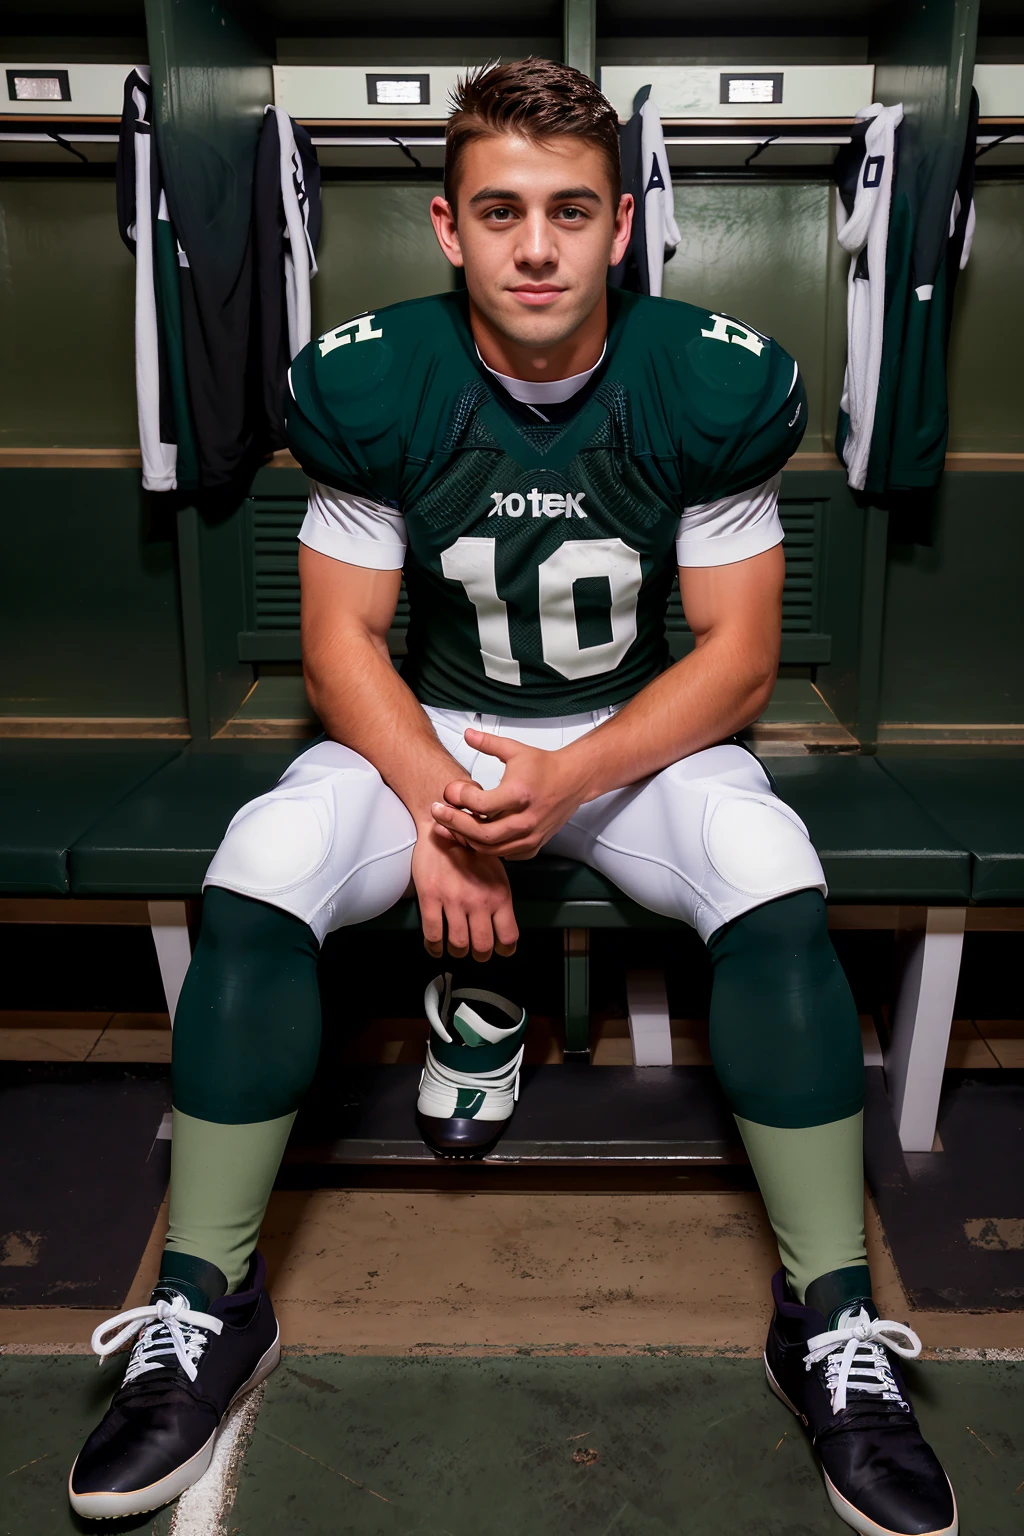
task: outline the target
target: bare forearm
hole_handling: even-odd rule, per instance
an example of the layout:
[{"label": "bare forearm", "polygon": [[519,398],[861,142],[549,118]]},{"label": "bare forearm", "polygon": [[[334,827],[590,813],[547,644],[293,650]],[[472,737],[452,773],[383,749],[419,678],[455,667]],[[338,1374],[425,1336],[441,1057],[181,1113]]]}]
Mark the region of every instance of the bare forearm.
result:
[{"label": "bare forearm", "polygon": [[443,749],[423,708],[395,670],[385,646],[359,630],[346,630],[336,636],[328,651],[305,663],[306,685],[310,700],[329,736],[361,754],[376,767],[387,784],[398,794],[419,826],[431,826],[430,804],[443,796],[444,787],[454,778],[465,778],[465,770]]},{"label": "bare forearm", "polygon": [[714,636],[644,688],[608,721],[562,751],[569,761],[570,771],[583,788],[583,802],[651,775],[683,757],[706,748],[751,723],[761,713],[771,695],[772,680],[752,668],[739,639],[724,635]]}]

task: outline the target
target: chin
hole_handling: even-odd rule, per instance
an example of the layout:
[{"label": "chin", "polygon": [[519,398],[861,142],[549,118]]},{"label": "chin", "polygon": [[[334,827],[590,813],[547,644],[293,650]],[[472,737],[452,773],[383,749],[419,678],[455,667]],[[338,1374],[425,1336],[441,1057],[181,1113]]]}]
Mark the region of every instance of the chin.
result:
[{"label": "chin", "polygon": [[492,317],[492,322],[511,340],[521,346],[540,349],[556,346],[572,336],[590,311],[580,311],[575,305],[571,313],[563,309],[556,313],[544,310],[523,312],[518,308],[512,312],[505,311]]}]

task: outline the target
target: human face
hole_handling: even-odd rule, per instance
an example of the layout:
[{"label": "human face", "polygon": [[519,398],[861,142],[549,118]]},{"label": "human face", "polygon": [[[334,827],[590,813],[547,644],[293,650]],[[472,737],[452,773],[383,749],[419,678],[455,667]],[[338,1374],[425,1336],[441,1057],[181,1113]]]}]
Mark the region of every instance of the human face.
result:
[{"label": "human face", "polygon": [[[459,163],[458,216],[445,199],[434,198],[430,211],[438,240],[453,265],[464,267],[475,338],[486,363],[522,377],[563,378],[592,364],[600,354],[606,328],[606,288],[608,268],[620,259],[628,243],[633,201],[627,194],[614,205],[606,164],[598,148],[575,137],[561,136],[535,141],[505,132],[478,138],[467,146]],[[596,348],[595,357],[580,361]]]}]

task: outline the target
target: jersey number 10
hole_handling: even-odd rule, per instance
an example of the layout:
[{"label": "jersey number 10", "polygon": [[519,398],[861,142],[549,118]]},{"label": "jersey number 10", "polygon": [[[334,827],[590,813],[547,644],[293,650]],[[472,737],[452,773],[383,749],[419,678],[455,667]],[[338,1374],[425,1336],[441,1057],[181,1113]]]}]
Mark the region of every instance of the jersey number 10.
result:
[{"label": "jersey number 10", "polygon": [[[544,663],[572,682],[616,669],[637,637],[637,602],[642,583],[641,556],[619,538],[590,540],[566,540],[538,568],[539,622]],[[496,543],[494,538],[461,537],[440,555],[444,577],[461,583],[476,611],[481,658],[487,678],[519,687],[520,663],[512,655],[507,603],[498,595],[495,569]],[[611,595],[611,639],[592,646],[580,647],[574,598],[574,582],[591,577],[607,578]]]}]

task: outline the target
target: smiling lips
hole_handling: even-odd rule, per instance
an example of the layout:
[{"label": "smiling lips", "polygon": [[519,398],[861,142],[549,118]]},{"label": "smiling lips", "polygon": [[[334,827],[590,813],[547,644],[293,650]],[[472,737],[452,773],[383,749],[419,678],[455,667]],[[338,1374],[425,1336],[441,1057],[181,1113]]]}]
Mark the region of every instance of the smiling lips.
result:
[{"label": "smiling lips", "polygon": [[517,286],[509,290],[521,302],[531,307],[541,307],[554,301],[565,290],[556,286],[547,284]]}]

